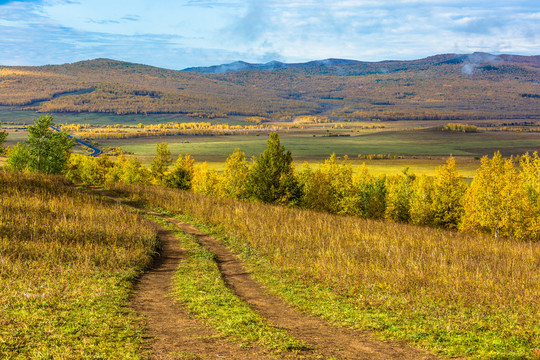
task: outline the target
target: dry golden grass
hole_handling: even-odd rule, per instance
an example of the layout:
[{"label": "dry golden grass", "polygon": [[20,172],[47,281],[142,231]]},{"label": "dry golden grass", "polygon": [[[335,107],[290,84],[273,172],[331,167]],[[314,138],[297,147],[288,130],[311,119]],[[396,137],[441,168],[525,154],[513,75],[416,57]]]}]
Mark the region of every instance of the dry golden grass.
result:
[{"label": "dry golden grass", "polygon": [[134,314],[126,308],[132,281],[149,263],[156,243],[155,230],[142,218],[78,189],[63,178],[33,174],[20,174],[0,171],[0,357],[9,359],[44,358],[80,359],[85,358],[141,358],[143,353],[141,325]]},{"label": "dry golden grass", "polygon": [[205,223],[216,226],[229,236],[230,245],[245,256],[253,264],[255,271],[287,299],[312,312],[339,322],[379,331],[385,336],[406,340],[447,355],[458,356],[468,355],[472,358],[533,358],[535,349],[540,348],[540,243],[529,243],[399,224],[379,222],[286,208],[214,198],[186,192],[155,187],[131,187],[123,185],[112,185],[115,189],[130,193],[135,200],[144,200],[151,206],[189,215]]}]

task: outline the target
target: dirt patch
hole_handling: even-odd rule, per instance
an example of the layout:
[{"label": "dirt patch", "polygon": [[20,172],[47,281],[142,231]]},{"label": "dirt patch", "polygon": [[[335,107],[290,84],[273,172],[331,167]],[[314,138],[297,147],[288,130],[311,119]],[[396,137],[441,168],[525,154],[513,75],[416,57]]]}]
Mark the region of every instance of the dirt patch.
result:
[{"label": "dirt patch", "polygon": [[130,306],[138,313],[144,315],[148,334],[147,345],[150,355],[150,359],[248,359],[271,359],[257,349],[245,349],[218,336],[214,331],[204,326],[185,311],[182,306],[169,297],[172,285],[172,278],[184,254],[175,235],[161,227],[158,234],[161,247],[160,255],[156,259],[152,268],[143,274],[135,286]]}]

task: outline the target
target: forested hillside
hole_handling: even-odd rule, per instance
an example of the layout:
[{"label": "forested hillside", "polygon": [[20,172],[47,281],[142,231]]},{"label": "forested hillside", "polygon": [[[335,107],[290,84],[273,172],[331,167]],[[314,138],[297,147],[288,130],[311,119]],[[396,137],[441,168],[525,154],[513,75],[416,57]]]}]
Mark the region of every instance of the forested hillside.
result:
[{"label": "forested hillside", "polygon": [[208,118],[231,115],[260,116],[274,120],[288,120],[299,114],[323,114],[338,119],[352,120],[441,119],[533,118],[539,117],[539,102],[540,56],[529,57],[481,54],[464,55],[448,54],[411,61],[392,61],[373,63],[334,59],[300,64],[284,64],[275,62],[263,65],[242,63],[238,71],[229,71],[235,67],[227,66],[220,72],[218,67],[211,69],[195,68],[190,71],[175,71],[106,59],[98,59],[70,64],[35,67],[0,67],[0,105],[44,112],[100,112],[121,114],[134,113],[179,113]]}]

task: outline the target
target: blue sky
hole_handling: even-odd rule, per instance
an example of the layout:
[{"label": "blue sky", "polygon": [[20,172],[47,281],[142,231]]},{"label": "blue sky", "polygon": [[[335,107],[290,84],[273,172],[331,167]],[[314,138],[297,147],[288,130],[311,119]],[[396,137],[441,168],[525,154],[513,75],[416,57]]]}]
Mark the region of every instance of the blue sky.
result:
[{"label": "blue sky", "polygon": [[330,58],[343,58],[369,61],[415,59],[441,53],[467,53],[476,51],[528,55],[540,55],[540,1],[394,0],[270,0],[266,1],[208,0],[40,0],[20,1],[0,0],[0,65],[32,65],[57,64],[104,57],[175,69],[188,67],[220,64],[240,60],[251,62],[267,62],[273,60],[293,62]]}]

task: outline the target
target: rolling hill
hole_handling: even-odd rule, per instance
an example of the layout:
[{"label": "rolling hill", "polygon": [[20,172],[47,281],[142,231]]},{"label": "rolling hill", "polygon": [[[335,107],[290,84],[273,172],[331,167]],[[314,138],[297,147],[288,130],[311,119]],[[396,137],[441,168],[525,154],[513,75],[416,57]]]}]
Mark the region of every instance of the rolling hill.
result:
[{"label": "rolling hill", "polygon": [[540,79],[540,56],[493,55],[482,53],[468,54],[447,54],[409,61],[362,62],[353,60],[331,59],[295,64],[272,62],[265,64],[251,64],[243,62],[177,71],[107,59],[98,59],[67,64],[36,67],[12,67],[0,66],[0,106],[44,112],[97,112],[123,114],[152,113],[178,113],[207,118],[232,115],[261,116],[276,120],[287,120],[299,114],[323,115],[346,120],[362,119],[381,120],[414,119],[433,119],[538,118],[540,114],[538,83]]}]

